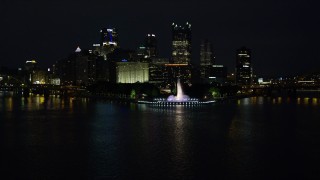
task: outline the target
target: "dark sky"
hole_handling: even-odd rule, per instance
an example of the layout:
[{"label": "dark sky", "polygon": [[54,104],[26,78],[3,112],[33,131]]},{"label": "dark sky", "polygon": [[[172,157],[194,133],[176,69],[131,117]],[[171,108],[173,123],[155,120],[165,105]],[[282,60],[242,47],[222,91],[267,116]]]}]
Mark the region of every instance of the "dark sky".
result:
[{"label": "dark sky", "polygon": [[44,67],[49,66],[59,59],[65,57],[76,49],[78,45],[83,48],[90,48],[92,44],[98,42],[99,30],[103,27],[116,27],[119,31],[120,44],[124,48],[135,49],[143,40],[146,33],[155,33],[158,38],[160,55],[164,57],[170,57],[171,26],[172,22],[180,23],[191,22],[193,38],[193,58],[198,58],[200,42],[201,38],[208,38],[213,44],[218,64],[228,65],[229,71],[233,70],[235,62],[235,50],[244,45],[252,50],[252,61],[255,73],[260,76],[283,76],[320,70],[320,14],[318,10],[320,5],[317,1],[299,0],[172,0],[139,0],[133,1],[123,0],[0,0],[1,38],[0,65],[12,67],[21,66],[26,60],[35,59]]}]

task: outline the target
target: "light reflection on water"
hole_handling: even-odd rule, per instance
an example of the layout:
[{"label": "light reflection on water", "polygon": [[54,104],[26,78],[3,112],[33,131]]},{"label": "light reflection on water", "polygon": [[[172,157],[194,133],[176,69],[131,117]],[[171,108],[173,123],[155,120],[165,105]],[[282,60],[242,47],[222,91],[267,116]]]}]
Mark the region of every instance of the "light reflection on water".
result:
[{"label": "light reflection on water", "polygon": [[[177,163],[178,167],[185,167],[187,162],[189,161],[186,151],[187,151],[186,142],[186,137],[187,133],[185,132],[186,130],[185,122],[190,118],[184,115],[184,110],[182,106],[177,106],[176,109],[176,114],[174,120],[173,126],[174,130],[174,137],[173,148],[174,146],[173,155],[173,161]],[[179,169],[175,169],[178,171],[179,171]]]},{"label": "light reflection on water", "polygon": [[318,105],[318,98],[312,98],[312,104],[314,105]]},{"label": "light reflection on water", "polygon": [[18,110],[14,108],[19,108],[19,110],[25,111],[30,111],[49,110],[65,110],[67,109],[72,113],[74,105],[76,104],[81,106],[85,109],[88,103],[88,99],[86,98],[59,98],[52,96],[46,98],[43,96],[41,96],[37,95],[39,96],[24,97],[6,96],[0,97],[0,110],[7,111],[11,111]]},{"label": "light reflection on water", "polygon": [[301,97],[297,98],[297,104],[300,105],[301,103],[301,98],[299,98]]},{"label": "light reflection on water", "polygon": [[[289,173],[301,172],[311,175],[314,169],[308,165],[319,160],[317,145],[319,145],[319,98],[312,98],[254,97],[199,107],[186,107],[182,106],[166,107],[151,107],[144,104],[120,103],[82,98],[61,98],[36,96],[27,98],[5,97],[0,97],[0,145],[4,150],[6,156],[2,156],[2,165],[6,162],[16,162],[8,167],[14,172],[19,168],[21,176],[31,177],[55,177],[63,179],[65,173],[78,178],[97,179],[167,179],[177,177],[184,179],[234,179],[238,177],[260,179],[266,174],[272,177],[278,172],[284,180]],[[55,169],[68,169],[61,172]],[[309,147],[315,148],[310,151]]]},{"label": "light reflection on water", "polygon": [[237,104],[242,106],[245,105],[262,105],[268,103],[270,103],[274,105],[287,104],[308,105],[306,106],[315,106],[319,105],[319,100],[320,98],[312,97],[314,98],[304,97],[291,98],[289,97],[266,97],[252,97],[250,98],[245,98],[237,100]]}]

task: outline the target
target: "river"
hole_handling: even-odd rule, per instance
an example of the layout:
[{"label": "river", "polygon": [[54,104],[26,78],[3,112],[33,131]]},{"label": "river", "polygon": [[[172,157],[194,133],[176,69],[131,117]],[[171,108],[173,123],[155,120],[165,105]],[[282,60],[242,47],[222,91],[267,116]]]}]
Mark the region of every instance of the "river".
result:
[{"label": "river", "polygon": [[0,99],[0,130],[1,164],[0,175],[1,179],[153,179],[310,179],[320,179],[320,98],[282,98],[254,97],[238,100],[221,102],[211,105],[192,107],[151,107],[147,105],[128,103],[119,103],[95,99],[77,98],[70,98],[62,99],[54,97],[45,98],[40,96],[35,96],[27,98],[6,96],[2,95]]}]

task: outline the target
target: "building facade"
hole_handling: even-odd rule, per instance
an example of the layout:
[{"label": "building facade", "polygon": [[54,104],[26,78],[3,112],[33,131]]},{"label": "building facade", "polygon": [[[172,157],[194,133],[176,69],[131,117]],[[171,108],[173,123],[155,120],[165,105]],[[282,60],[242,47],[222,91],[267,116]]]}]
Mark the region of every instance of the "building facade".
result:
[{"label": "building facade", "polygon": [[152,60],[149,65],[149,83],[157,84],[160,86],[165,86],[167,83],[169,79],[169,74],[166,66],[164,65],[169,64],[169,59],[163,58],[152,58]]},{"label": "building facade", "polygon": [[118,46],[119,44],[118,38],[118,34],[117,29],[113,28],[104,28],[100,30],[101,39],[100,40],[100,45],[103,46]]},{"label": "building facade", "polygon": [[252,82],[252,78],[253,74],[251,60],[251,50],[246,48],[247,47],[242,47],[236,51],[236,83],[240,85],[250,85]]},{"label": "building facade", "polygon": [[138,47],[137,52],[136,51],[137,55],[138,61],[143,62],[149,62],[149,64],[152,60],[152,58],[156,58],[158,54],[157,46],[157,42],[155,34],[147,34],[144,41],[144,44]]},{"label": "building facade", "polygon": [[149,65],[148,63],[136,62],[116,62],[116,83],[138,83],[136,82],[144,83],[149,81]]},{"label": "building facade", "polygon": [[199,70],[200,72],[200,76],[201,82],[206,83],[208,83],[212,81],[212,73],[214,72],[214,68],[213,66],[215,63],[215,57],[213,53],[211,42],[206,39],[204,40],[202,40],[200,46],[200,66]]},{"label": "building facade", "polygon": [[53,66],[53,71],[52,78],[54,79],[59,78],[61,85],[88,85],[92,84],[98,80],[108,80],[109,76],[108,73],[108,63],[101,57],[91,53],[85,50],[83,51],[78,47],[76,51],[69,56],[69,57],[56,62]]},{"label": "building facade", "polygon": [[202,66],[211,65],[215,64],[215,57],[213,53],[211,42],[206,39],[204,40],[202,40],[200,46],[200,65]]},{"label": "building facade", "polygon": [[170,63],[172,64],[165,64],[165,67],[168,72],[168,83],[175,84],[178,78],[182,81],[180,82],[186,84],[191,84],[192,72],[192,66],[188,64],[174,64]]},{"label": "building facade", "polygon": [[211,67],[210,72],[209,79],[210,83],[214,83],[212,82],[223,84],[227,82],[227,77],[228,71],[226,66],[220,65],[212,65],[212,69]]},{"label": "building facade", "polygon": [[120,47],[119,45],[118,34],[117,29],[113,28],[104,28],[100,30],[100,42],[97,44],[93,44],[93,53],[100,56],[104,57],[104,60],[107,60],[107,56],[108,54],[113,52],[116,49]]},{"label": "building facade", "polygon": [[157,57],[158,53],[157,44],[157,40],[155,34],[147,34],[145,38],[145,42],[144,45],[146,49],[146,54],[148,58],[153,58]]},{"label": "building facade", "polygon": [[191,62],[191,24],[189,24],[188,22],[183,26],[173,23],[172,26],[172,63],[179,64],[190,64]]}]

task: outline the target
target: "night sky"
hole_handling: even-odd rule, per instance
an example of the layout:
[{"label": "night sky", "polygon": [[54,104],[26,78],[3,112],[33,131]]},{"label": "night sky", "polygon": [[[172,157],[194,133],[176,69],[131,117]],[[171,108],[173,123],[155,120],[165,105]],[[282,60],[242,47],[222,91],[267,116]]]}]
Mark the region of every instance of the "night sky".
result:
[{"label": "night sky", "polygon": [[193,46],[193,59],[199,58],[200,40],[205,37],[212,42],[216,56],[217,63],[227,65],[230,72],[234,69],[236,49],[245,46],[252,49],[252,61],[255,73],[259,76],[284,76],[316,71],[320,71],[320,23],[319,2],[304,0],[190,0],[162,0],[152,1],[138,0],[134,1],[124,0],[57,0],[51,1],[47,0],[0,0],[1,42],[1,56],[0,66],[19,67],[27,60],[36,59],[43,68],[52,65],[55,61],[65,57],[76,49],[78,45],[82,48],[90,48],[93,43],[97,43],[99,38],[99,30],[103,27],[114,27],[118,29],[121,48],[134,49],[143,42],[146,33],[155,33],[158,38],[160,57],[170,57],[171,39],[171,26],[172,22],[183,24],[188,21],[192,24]]}]

